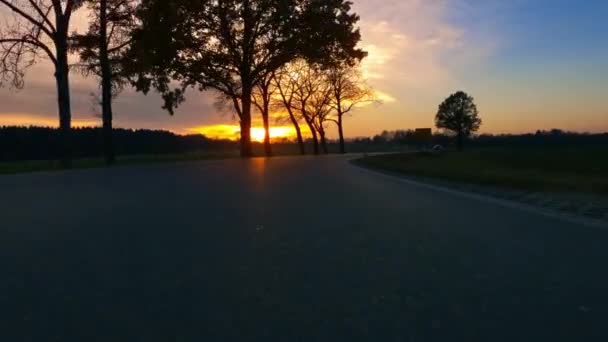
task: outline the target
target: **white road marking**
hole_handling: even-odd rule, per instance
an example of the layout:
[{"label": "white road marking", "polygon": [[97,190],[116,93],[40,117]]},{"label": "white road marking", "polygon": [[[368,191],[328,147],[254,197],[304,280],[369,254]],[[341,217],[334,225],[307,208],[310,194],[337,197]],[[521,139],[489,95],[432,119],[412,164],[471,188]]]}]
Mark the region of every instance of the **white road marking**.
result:
[{"label": "white road marking", "polygon": [[464,191],[452,189],[446,187],[409,179],[405,176],[394,175],[380,171],[376,171],[348,162],[352,167],[362,172],[386,178],[409,185],[434,191],[462,197],[488,203],[536,214],[570,223],[577,224],[600,229],[608,229],[608,223],[598,220],[559,213],[541,208],[517,202]]}]

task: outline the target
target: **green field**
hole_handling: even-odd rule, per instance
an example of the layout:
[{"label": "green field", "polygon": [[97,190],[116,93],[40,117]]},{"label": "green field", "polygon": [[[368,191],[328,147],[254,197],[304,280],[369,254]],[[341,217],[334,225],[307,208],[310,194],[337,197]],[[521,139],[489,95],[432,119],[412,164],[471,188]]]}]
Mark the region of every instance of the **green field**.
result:
[{"label": "green field", "polygon": [[[240,157],[238,149],[228,149],[226,150],[196,151],[192,152],[173,154],[153,154],[122,156],[117,156],[116,166],[136,165],[170,163],[192,161],[228,159]],[[64,170],[59,162],[55,160],[34,160],[30,161],[0,162],[0,174],[10,174],[34,172],[45,171],[59,171]],[[105,167],[104,159],[100,158],[73,159],[71,169],[84,169]],[[289,144],[274,146],[273,153],[277,156],[297,155],[299,151],[296,145]],[[264,153],[262,144],[254,144],[254,154],[262,157]]]},{"label": "green field", "polygon": [[[175,154],[153,154],[126,156],[117,156],[116,166],[127,165],[150,164],[167,163],[187,161],[212,160],[220,159],[239,158],[239,153],[238,146],[233,149],[216,150],[191,152]],[[34,160],[28,161],[0,162],[0,174],[12,174],[45,171],[59,171],[64,170],[59,162],[55,160]],[[402,151],[407,148],[396,146],[391,147],[383,146],[376,147],[363,144],[348,144],[347,148],[350,153],[365,153],[398,151]],[[72,169],[82,169],[106,167],[102,158],[87,158],[85,159],[74,159],[72,163]],[[296,156],[300,154],[300,150],[296,144],[273,144],[273,156]],[[253,143],[254,155],[260,157],[264,156],[264,149],[262,144],[258,143]],[[338,153],[339,147],[335,144],[329,144],[330,153]],[[312,147],[307,144],[307,153],[312,154]]]},{"label": "green field", "polygon": [[[169,163],[186,161],[209,160],[233,158],[238,157],[238,151],[221,151],[217,152],[194,152],[177,154],[141,155],[117,157],[116,166],[147,164]],[[0,162],[0,174],[10,174],[34,172],[45,171],[59,171],[64,170],[59,162],[54,160],[41,160],[37,161]],[[72,161],[72,169],[84,169],[106,167],[102,158],[92,158],[90,159],[76,159]]]},{"label": "green field", "polygon": [[449,152],[442,155],[434,155],[427,153],[401,154],[374,156],[364,158],[358,161],[361,165],[414,176],[435,178],[444,180],[496,186],[514,189],[536,191],[581,192],[608,195],[608,146],[601,147],[499,148],[471,150],[462,152]]}]

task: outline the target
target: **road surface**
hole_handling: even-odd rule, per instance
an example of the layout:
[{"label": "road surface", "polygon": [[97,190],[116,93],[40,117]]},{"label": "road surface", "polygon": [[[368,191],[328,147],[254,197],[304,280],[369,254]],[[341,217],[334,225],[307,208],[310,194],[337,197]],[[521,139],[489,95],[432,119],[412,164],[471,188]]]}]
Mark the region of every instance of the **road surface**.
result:
[{"label": "road surface", "polygon": [[106,341],[110,342],[199,341],[608,341],[608,231],[449,193],[432,190],[361,170],[340,157],[237,160],[20,175],[0,177],[0,341]]}]

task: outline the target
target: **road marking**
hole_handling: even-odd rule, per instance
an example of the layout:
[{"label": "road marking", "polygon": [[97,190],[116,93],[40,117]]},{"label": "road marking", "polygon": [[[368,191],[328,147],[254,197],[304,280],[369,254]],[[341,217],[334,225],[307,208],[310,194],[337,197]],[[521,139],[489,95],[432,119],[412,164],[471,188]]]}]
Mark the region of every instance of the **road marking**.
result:
[{"label": "road marking", "polygon": [[355,164],[350,161],[350,166],[364,173],[379,176],[412,186],[423,188],[434,191],[462,197],[488,203],[523,211],[530,213],[539,214],[546,217],[556,219],[570,223],[584,225],[590,227],[602,229],[608,229],[608,223],[598,220],[564,214],[525,204],[475,193],[452,189],[447,187],[410,179],[405,176],[396,175],[382,171],[377,171]]}]

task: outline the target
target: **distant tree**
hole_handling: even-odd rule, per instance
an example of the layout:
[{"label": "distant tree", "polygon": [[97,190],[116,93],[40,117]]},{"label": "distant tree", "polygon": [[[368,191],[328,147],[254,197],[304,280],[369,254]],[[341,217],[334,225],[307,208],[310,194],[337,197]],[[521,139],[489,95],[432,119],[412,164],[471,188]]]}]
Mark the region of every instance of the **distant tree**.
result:
[{"label": "distant tree", "polygon": [[312,73],[310,77],[319,77],[316,79],[308,79],[305,83],[307,91],[310,92],[310,96],[303,114],[311,120],[313,128],[318,134],[319,138],[319,142],[324,154],[328,154],[329,152],[327,143],[326,124],[330,121],[330,117],[332,113],[332,109],[330,105],[331,101],[331,95],[332,91],[331,86],[327,79],[323,73]]},{"label": "distant tree", "polygon": [[415,131],[411,130],[398,130],[394,132],[393,142],[399,144],[409,144],[414,142],[415,138]]},{"label": "distant tree", "polygon": [[62,152],[60,157],[65,167],[70,164],[70,142],[71,114],[69,80],[69,67],[68,56],[70,45],[70,24],[73,13],[84,4],[85,0],[0,0],[0,9],[7,9],[13,16],[0,26],[0,85],[8,82],[14,87],[18,89],[23,87],[24,83],[25,70],[35,64],[39,57],[47,57],[53,64],[55,71]]},{"label": "distant tree", "polygon": [[[338,60],[361,59],[366,54],[356,47],[361,37],[355,26],[360,17],[351,12],[351,2],[344,0],[231,0],[224,1],[158,0],[143,0],[139,13],[143,24],[142,29],[135,35],[140,43],[140,55],[133,60],[146,65],[137,84],[141,90],[148,91],[151,83],[165,95],[165,107],[171,110],[184,99],[184,90],[188,87],[196,87],[201,90],[214,89],[233,99],[235,110],[239,117],[241,129],[241,156],[246,157],[252,156],[251,131],[251,106],[254,87],[265,77],[282,66],[300,56],[326,63]],[[180,82],[182,88],[174,92],[168,91],[172,79]]]},{"label": "distant tree", "polygon": [[345,116],[358,106],[367,103],[379,102],[374,92],[366,83],[357,65],[353,65],[346,63],[341,63],[330,67],[327,71],[327,80],[330,84],[331,90],[330,105],[335,112],[335,118],[331,120],[335,122],[338,128],[340,148],[340,153],[346,153],[343,122]]},{"label": "distant tree", "polygon": [[296,132],[296,136],[301,155],[306,155],[306,150],[300,126],[300,121],[295,112],[295,105],[294,101],[295,95],[294,88],[296,84],[296,81],[293,74],[289,72],[289,67],[286,66],[279,69],[272,74],[275,87],[279,96],[279,100],[274,101],[274,105],[277,109],[282,107],[286,110],[290,120]]},{"label": "distant tree", "polygon": [[388,131],[384,131],[380,134],[375,135],[372,139],[372,142],[375,144],[384,144],[390,141],[389,133]]},{"label": "distant tree", "polygon": [[276,91],[276,89],[272,73],[269,73],[261,78],[252,92],[252,96],[253,102],[259,111],[262,117],[265,134],[264,137],[264,147],[265,155],[269,157],[272,156],[272,149],[270,137],[270,111],[272,99]]},{"label": "distant tree", "polygon": [[289,64],[286,71],[289,75],[289,86],[282,90],[287,92],[292,100],[291,108],[297,112],[300,119],[306,123],[312,136],[314,154],[319,155],[321,146],[326,151],[325,132],[324,125],[328,118],[331,108],[329,107],[331,90],[324,74],[319,67],[313,65],[302,59]]},{"label": "distant tree", "polygon": [[135,27],[136,23],[134,14],[136,5],[134,0],[88,0],[91,12],[89,28],[86,34],[75,36],[73,48],[79,52],[83,63],[82,70],[87,74],[92,73],[100,77],[104,151],[105,160],[107,164],[113,164],[115,160],[115,151],[113,141],[113,124],[112,99],[128,84],[128,80],[122,69],[124,62],[124,54],[131,41],[130,34]]},{"label": "distant tree", "polygon": [[458,149],[462,150],[464,144],[464,140],[480,128],[482,121],[478,114],[478,110],[474,102],[474,98],[462,91],[458,91],[450,96],[440,106],[436,118],[436,124],[437,128],[447,130],[453,132],[456,136]]},{"label": "distant tree", "polygon": [[[230,140],[213,140],[200,135],[190,135],[184,136],[165,131],[141,130],[133,130],[116,128],[114,132],[115,147],[118,152],[124,155],[161,154],[179,154],[189,152],[199,152],[204,151],[225,152],[231,154],[238,149],[238,143]],[[60,152],[59,139],[60,131],[54,128],[44,127],[0,127],[0,161],[33,160],[47,160],[57,158]],[[99,137],[102,133],[102,128],[94,127],[74,127],[72,131],[73,147],[72,151],[74,158],[97,158],[103,156],[103,147],[98,142]]]}]

